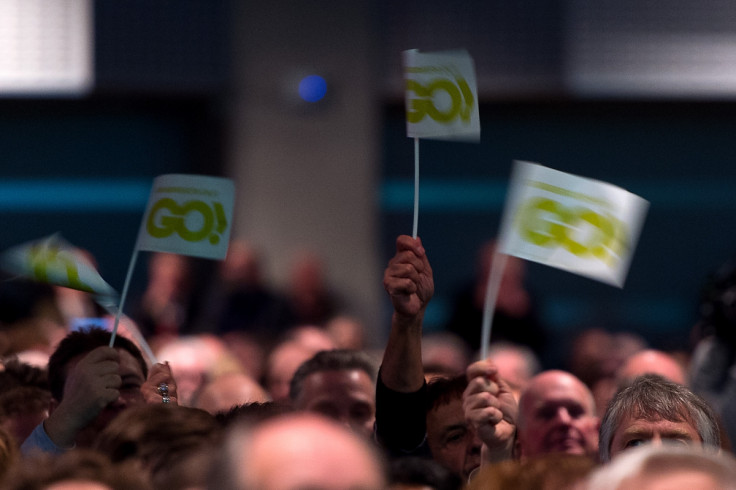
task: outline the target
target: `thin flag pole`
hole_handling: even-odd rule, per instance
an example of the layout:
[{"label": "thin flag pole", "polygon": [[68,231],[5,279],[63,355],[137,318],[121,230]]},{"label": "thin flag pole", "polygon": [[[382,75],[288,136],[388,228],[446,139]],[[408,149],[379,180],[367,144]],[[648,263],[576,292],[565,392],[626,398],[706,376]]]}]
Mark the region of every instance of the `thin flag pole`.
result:
[{"label": "thin flag pole", "polygon": [[138,252],[137,245],[131,259],[122,292],[119,306],[116,313],[110,341],[109,347],[113,347],[117,332],[119,323],[123,308],[127,295],[133,272],[137,260]]},{"label": "thin flag pole", "polygon": [[412,237],[416,239],[418,235],[418,220],[419,198],[419,138],[415,136],[414,141],[414,152],[415,156],[414,161],[415,172],[414,183],[414,207],[413,226],[413,230]]},{"label": "thin flag pole", "polygon": [[488,354],[492,325],[493,317],[502,279],[506,265],[508,256],[506,254],[495,252],[493,256],[491,267],[487,284],[484,310],[482,322],[481,347],[480,359],[483,360],[487,358]]}]

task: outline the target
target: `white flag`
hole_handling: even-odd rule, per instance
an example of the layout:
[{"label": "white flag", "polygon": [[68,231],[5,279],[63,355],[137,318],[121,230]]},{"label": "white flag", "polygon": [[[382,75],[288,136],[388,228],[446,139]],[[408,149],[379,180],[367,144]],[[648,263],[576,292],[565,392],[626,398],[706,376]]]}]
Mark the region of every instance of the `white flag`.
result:
[{"label": "white flag", "polygon": [[11,248],[3,253],[1,259],[3,269],[10,273],[29,278],[42,282],[93,293],[105,298],[114,298],[118,295],[111,286],[103,280],[93,265],[80,250],[74,247],[61,238],[60,234],[55,234],[48,237]]},{"label": "white flag", "polygon": [[466,51],[456,51],[421,53],[417,50],[409,50],[403,52],[406,87],[407,134],[410,137],[437,139],[454,139],[476,141],[480,140],[480,126],[476,78],[473,60]]},{"label": "white flag", "polygon": [[231,179],[196,175],[170,174],[157,177],[154,181],[146,212],[140,227],[136,248],[140,250],[165,252],[214,259],[224,259],[227,253],[232,223],[234,200],[234,185]]},{"label": "white flag", "polygon": [[620,287],[623,286],[648,206],[647,201],[625,190],[610,184],[565,173],[529,162],[515,162],[500,233],[500,252],[569,271]]}]

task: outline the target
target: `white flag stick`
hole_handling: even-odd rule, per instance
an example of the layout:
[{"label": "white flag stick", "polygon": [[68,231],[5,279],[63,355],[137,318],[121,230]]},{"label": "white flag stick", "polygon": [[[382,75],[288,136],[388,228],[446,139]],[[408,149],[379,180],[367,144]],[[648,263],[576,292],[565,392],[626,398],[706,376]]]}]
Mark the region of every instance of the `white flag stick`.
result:
[{"label": "white flag stick", "polygon": [[484,309],[482,323],[481,346],[480,360],[486,360],[488,353],[493,317],[502,279],[506,265],[508,256],[502,253],[494,252],[487,284]]},{"label": "white flag stick", "polygon": [[123,309],[123,305],[124,305],[131,280],[133,271],[137,260],[138,252],[138,247],[136,246],[132,256],[122,292],[119,306],[116,313],[110,341],[109,347],[113,347],[120,319]]},{"label": "white flag stick", "polygon": [[[140,347],[146,355],[152,365],[158,362],[156,357],[151,348],[135,324],[131,321],[126,326],[126,330],[133,338],[133,339]],[[115,305],[99,303],[111,316],[118,316],[119,310]]]},{"label": "white flag stick", "polygon": [[414,190],[414,205],[413,228],[413,232],[412,237],[416,239],[418,235],[418,220],[419,198],[419,138],[415,136],[414,141],[414,149],[415,157],[414,161],[415,167]]}]

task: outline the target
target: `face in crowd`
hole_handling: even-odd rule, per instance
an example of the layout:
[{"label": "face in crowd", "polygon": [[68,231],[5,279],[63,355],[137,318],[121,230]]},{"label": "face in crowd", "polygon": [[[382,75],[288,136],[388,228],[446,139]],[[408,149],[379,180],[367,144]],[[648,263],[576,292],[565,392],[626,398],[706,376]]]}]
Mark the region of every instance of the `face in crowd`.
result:
[{"label": "face in crowd", "polygon": [[587,455],[593,457],[597,456],[599,420],[595,415],[595,408],[593,398],[587,387],[576,377],[563,371],[552,370],[544,372],[534,377],[521,397],[519,407],[518,434],[518,449],[521,459],[530,458],[551,453],[561,453]]},{"label": "face in crowd", "polygon": [[369,375],[361,369],[341,369],[333,370],[317,371],[305,377],[300,394],[294,402],[294,407],[298,409],[321,414],[335,420],[367,438],[372,440],[375,417],[375,386]]}]

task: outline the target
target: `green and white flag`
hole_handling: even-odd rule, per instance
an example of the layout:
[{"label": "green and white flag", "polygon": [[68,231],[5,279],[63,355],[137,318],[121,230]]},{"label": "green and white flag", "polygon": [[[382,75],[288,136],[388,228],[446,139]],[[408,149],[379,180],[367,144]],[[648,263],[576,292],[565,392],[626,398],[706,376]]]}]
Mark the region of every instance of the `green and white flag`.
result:
[{"label": "green and white flag", "polygon": [[154,181],[147,208],[140,227],[136,248],[140,250],[164,252],[213,259],[224,259],[227,253],[232,225],[234,201],[234,185],[231,179],[197,175],[169,174],[157,177]]},{"label": "green and white flag", "polygon": [[12,274],[33,279],[37,281],[92,293],[104,298],[114,298],[118,295],[111,286],[103,280],[93,265],[80,250],[67,243],[58,233],[41,239],[16,246],[4,252],[0,258],[3,269]]},{"label": "green and white flag", "polygon": [[449,139],[476,141],[480,140],[480,126],[476,78],[474,64],[470,55],[465,50],[424,53],[415,49],[403,51],[404,71],[406,86],[407,136],[412,138]]},{"label": "green and white flag", "polygon": [[640,197],[614,185],[565,173],[529,162],[515,162],[501,227],[499,252],[562,269],[620,287],[623,286],[649,203]]}]

